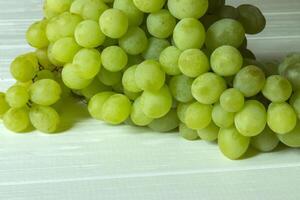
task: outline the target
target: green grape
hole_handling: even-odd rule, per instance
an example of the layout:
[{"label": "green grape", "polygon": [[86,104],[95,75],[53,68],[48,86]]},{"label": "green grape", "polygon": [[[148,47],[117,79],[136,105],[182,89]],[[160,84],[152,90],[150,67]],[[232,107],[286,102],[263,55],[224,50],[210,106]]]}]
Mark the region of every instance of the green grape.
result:
[{"label": "green grape", "polygon": [[44,48],[48,46],[49,42],[47,37],[46,34],[47,20],[43,20],[34,23],[30,26],[26,33],[26,37],[27,41],[32,47],[39,48]]},{"label": "green grape", "polygon": [[38,62],[43,68],[47,70],[51,70],[51,71],[55,69],[56,67],[56,66],[52,64],[48,57],[48,54],[47,49],[37,49],[35,53],[38,60]]},{"label": "green grape", "polygon": [[237,74],[234,79],[234,88],[235,88],[241,91],[245,97],[250,97],[254,96],[260,92],[263,88],[265,83],[265,75],[263,71],[259,68],[255,66],[251,65],[250,65],[241,69]]},{"label": "green grape", "polygon": [[234,123],[235,114],[230,112],[226,112],[228,111],[224,110],[223,107],[218,103],[214,105],[212,112],[212,119],[215,124],[219,127],[222,128],[227,128],[231,127]]},{"label": "green grape", "polygon": [[6,93],[5,98],[10,107],[15,108],[20,108],[26,106],[27,103],[29,99],[29,95],[26,87],[16,85],[9,88]]},{"label": "green grape", "polygon": [[29,89],[33,83],[33,81],[31,80],[27,82],[21,82],[17,81],[14,85],[15,86],[20,86],[26,88],[28,91]]},{"label": "green grape", "polygon": [[225,5],[221,7],[218,11],[218,15],[221,19],[225,18],[238,19],[239,17],[239,13],[237,9],[235,7],[227,5]]},{"label": "green grape", "polygon": [[130,27],[127,32],[119,41],[119,46],[125,50],[125,52],[131,55],[137,55],[141,53],[148,48],[148,40],[145,33],[141,28],[137,27]]},{"label": "green grape", "polygon": [[124,122],[129,116],[131,112],[131,103],[129,99],[125,95],[119,94],[115,94],[111,96],[104,102],[102,109],[102,116],[104,121],[111,124],[120,124]]},{"label": "green grape", "polygon": [[220,9],[221,7],[225,5],[225,0],[208,0],[209,5],[208,9],[208,13],[214,13]]},{"label": "green grape", "polygon": [[256,149],[262,152],[269,152],[273,150],[278,146],[279,142],[279,141],[275,133],[267,126],[266,127],[263,132],[256,136],[251,139],[251,146],[252,146]]},{"label": "green grape", "polygon": [[218,135],[218,145],[221,151],[224,155],[230,159],[234,160],[238,159],[243,156],[248,149],[250,142],[250,138],[244,136],[239,133],[237,129],[233,126],[234,127],[226,128],[221,128]]},{"label": "green grape", "polygon": [[231,46],[221,46],[216,49],[212,54],[210,59],[212,68],[214,72],[221,76],[232,76],[239,72],[239,71],[242,67],[243,63],[243,58],[239,51],[235,48]]},{"label": "green grape", "polygon": [[107,86],[102,83],[97,79],[94,79],[88,86],[80,90],[80,92],[85,98],[89,100],[90,99],[95,95],[101,92],[108,91],[112,90],[111,89],[111,88]]},{"label": "green grape", "polygon": [[53,53],[53,47],[54,43],[50,43],[52,44],[49,44],[47,51],[47,55],[50,62],[54,67],[53,71],[55,69],[62,68],[64,65],[64,63],[60,62],[54,58]]},{"label": "green grape", "polygon": [[14,132],[21,132],[25,131],[28,127],[30,123],[29,119],[28,112],[27,108],[11,108],[4,114],[3,119],[3,123],[6,128]]},{"label": "green grape", "polygon": [[300,124],[298,120],[296,127],[290,132],[285,134],[279,134],[277,135],[280,141],[286,145],[293,148],[299,148],[300,146]]},{"label": "green grape", "polygon": [[82,18],[79,16],[72,14],[68,12],[65,12],[60,15],[49,20],[48,23],[46,30],[46,34],[49,41],[53,43],[62,38],[67,37],[73,37],[75,30],[76,26],[82,21]]},{"label": "green grape", "polygon": [[122,11],[127,15],[129,23],[129,26],[138,26],[142,24],[144,16],[144,13],[137,8],[134,4],[133,0],[115,0],[113,4],[113,8],[118,9]]},{"label": "green grape", "polygon": [[267,121],[267,113],[265,108],[263,104],[258,101],[254,100],[249,100],[247,101],[246,101],[244,106],[242,110],[237,113],[236,114],[234,119],[236,128],[242,135],[250,137],[255,136],[261,133],[265,128]]},{"label": "green grape", "polygon": [[202,129],[206,127],[211,123],[212,117],[211,118],[212,112],[212,106],[199,103],[200,102],[196,102],[189,105],[184,114],[184,122],[186,123],[187,127],[193,129],[197,130]]},{"label": "green grape", "polygon": [[61,13],[62,13],[69,10],[70,7],[73,1],[74,0],[46,0],[46,2],[47,8],[54,12]]},{"label": "green grape", "polygon": [[187,140],[195,140],[199,139],[199,137],[196,130],[191,129],[187,127],[184,123],[180,123],[179,128],[179,132],[181,136],[182,137]]},{"label": "green grape", "polygon": [[168,0],[168,8],[172,15],[179,19],[190,18],[195,18],[197,19],[203,16],[206,12],[208,8],[208,0]]},{"label": "green grape", "polygon": [[169,41],[165,39],[160,39],[153,37],[152,36],[149,40],[148,48],[142,54],[145,59],[150,60],[159,60],[159,57],[162,51],[170,45]]},{"label": "green grape", "polygon": [[30,107],[29,115],[30,121],[34,127],[35,128],[40,131],[46,133],[53,133],[58,130],[57,129],[59,125],[60,121],[60,117],[56,110],[51,107],[47,106],[34,105],[31,109]]},{"label": "green grape", "polygon": [[188,77],[184,75],[178,75],[173,77],[172,77],[169,82],[169,87],[173,97],[178,101],[181,102],[185,103],[189,102],[193,100],[192,91],[191,93],[191,88],[193,81],[193,79]]},{"label": "green grape", "polygon": [[164,5],[166,1],[167,0],[150,0],[152,1],[146,0],[133,0],[135,6],[140,10],[145,13],[151,13],[159,11]]},{"label": "green grape", "polygon": [[112,72],[116,72],[120,71],[126,67],[128,61],[128,57],[126,53],[123,49],[118,46],[112,46],[105,48],[102,52],[101,56],[103,67],[107,70]]},{"label": "green grape", "polygon": [[135,79],[135,75],[137,67],[137,65],[134,65],[130,67],[124,72],[122,79],[122,83],[124,87],[124,89],[126,89],[128,91],[138,93],[136,92],[140,92],[142,91],[138,86]]},{"label": "green grape", "polygon": [[213,24],[219,20],[219,17],[216,15],[211,14],[207,14],[203,16],[200,20],[203,25],[205,27],[205,31],[206,30]]},{"label": "green grape", "polygon": [[156,91],[144,91],[141,97],[142,110],[146,116],[147,116],[154,119],[160,118],[167,114],[170,110],[173,102],[172,97],[169,90],[167,86],[163,86],[160,90]]},{"label": "green grape", "polygon": [[21,55],[15,58],[10,67],[10,71],[12,75],[17,81],[26,82],[27,82],[33,79],[37,72],[39,67],[38,61],[35,55],[30,53],[28,54]]},{"label": "green grape", "polygon": [[182,51],[177,48],[178,47],[172,46],[170,46],[166,48],[160,53],[159,61],[161,65],[162,69],[166,74],[171,75],[177,75],[181,74],[181,72],[178,65],[178,61]]},{"label": "green grape", "polygon": [[212,122],[211,121],[210,125],[203,129],[197,130],[197,133],[199,137],[203,140],[207,141],[212,142],[216,140],[217,140],[219,131],[220,130],[219,127],[218,127]]},{"label": "green grape", "polygon": [[141,102],[141,97],[138,97],[134,102],[132,106],[132,111],[130,117],[133,123],[138,126],[146,126],[150,124],[153,120],[153,119],[147,116],[143,113],[143,106]]},{"label": "green grape", "polygon": [[185,123],[185,113],[187,109],[192,103],[179,103],[179,105],[177,107],[177,113],[178,117],[182,123]]},{"label": "green grape", "polygon": [[176,45],[180,50],[185,50],[194,48],[197,49],[202,47],[205,41],[205,29],[201,22],[193,18],[186,18],[179,21],[176,26],[173,33],[173,38],[174,42]]},{"label": "green grape", "polygon": [[271,103],[268,108],[267,115],[267,122],[271,130],[278,134],[284,134],[288,133],[294,129],[297,123],[297,115],[292,106],[287,103],[283,102],[284,103]]},{"label": "green grape", "polygon": [[166,115],[158,119],[155,119],[148,125],[150,129],[151,129],[157,132],[169,132],[175,129],[179,126],[179,120],[175,109],[171,109]]},{"label": "green grape", "polygon": [[101,30],[98,23],[92,20],[85,20],[78,24],[75,30],[75,34],[74,32],[76,42],[81,46],[87,48],[94,48],[99,46],[104,43],[105,37],[105,36]]},{"label": "green grape", "polygon": [[[61,13],[59,13],[49,9],[46,3],[45,3],[44,3],[43,8],[43,14],[46,19],[50,19],[55,17]],[[44,0],[44,2],[46,1],[47,0]]]},{"label": "green grape", "polygon": [[230,88],[230,89],[225,90],[222,94],[220,98],[220,104],[224,110],[225,110],[228,112],[236,112],[240,111],[243,107],[244,105],[245,99],[242,93],[238,90],[234,88]]},{"label": "green grape", "polygon": [[90,2],[92,1],[90,0],[74,0],[70,7],[70,12],[78,15],[81,15],[82,10],[84,6],[85,5],[89,3]]},{"label": "green grape", "polygon": [[62,93],[60,85],[55,81],[50,79],[42,79],[44,80],[39,80],[32,84],[29,91],[31,101],[39,105],[48,106],[52,105],[58,101],[61,97],[61,93]]},{"label": "green grape", "polygon": [[85,79],[81,78],[80,73],[78,70],[79,67],[77,65],[73,64],[68,64],[66,65],[65,65],[62,71],[62,79],[64,84],[69,88],[75,90],[79,90],[84,88],[88,86],[92,81],[91,79]]},{"label": "green grape", "polygon": [[137,86],[143,90],[152,91],[156,91],[158,90],[164,85],[165,81],[165,74],[161,69],[160,63],[156,61],[152,60],[146,60],[137,66],[135,74],[135,79]]},{"label": "green grape", "polygon": [[147,28],[150,34],[157,38],[161,38],[162,39],[167,38],[171,36],[176,25],[176,20],[167,9],[163,9],[157,12],[153,13],[152,13],[148,15],[146,23],[147,23]]},{"label": "green grape", "polygon": [[296,91],[292,96],[289,103],[290,103],[290,104],[294,109],[297,114],[299,120],[300,118],[300,91]]},{"label": "green grape", "polygon": [[256,34],[260,32],[265,28],[266,24],[266,20],[264,16],[260,10],[256,7],[252,5],[246,4],[242,5],[240,5],[237,9],[239,13],[239,20],[243,25],[245,29],[246,33],[251,34]]},{"label": "green grape", "polygon": [[115,85],[121,81],[122,77],[122,72],[111,72],[107,70],[104,68],[103,67],[98,75],[98,79],[104,84],[108,86],[112,86]]},{"label": "green grape", "polygon": [[199,77],[195,79],[192,85],[192,94],[195,99],[199,102],[205,104],[212,104],[218,102],[221,95],[226,89],[227,87],[226,82],[222,77],[215,74],[211,72],[209,72],[199,76]]},{"label": "green grape", "polygon": [[9,110],[9,106],[5,99],[5,94],[1,92],[0,93],[0,120],[4,114]]},{"label": "green grape", "polygon": [[189,49],[182,52],[178,60],[178,65],[181,72],[186,76],[194,78],[209,71],[210,67],[208,58],[207,57],[201,50],[197,49]]},{"label": "green grape", "polygon": [[275,66],[275,72],[278,70],[279,74],[284,76],[292,83],[294,91],[295,90],[300,90],[300,72],[299,68],[300,64],[300,53],[294,53],[287,56],[279,66],[277,70],[277,66]]},{"label": "green grape", "polygon": [[238,21],[231,19],[226,18],[228,19],[222,19],[216,22],[212,25],[210,27],[207,32],[205,44],[208,49],[213,50],[221,46],[225,45],[229,45],[237,48],[241,46],[244,40],[245,36],[245,31],[243,27]]},{"label": "green grape", "polygon": [[101,1],[91,1],[86,3],[85,3],[82,8],[81,13],[81,17],[82,15],[83,19],[90,20],[98,21],[100,17],[103,13],[106,10],[110,8],[103,2]]},{"label": "green grape", "polygon": [[77,52],[73,59],[73,63],[76,66],[80,77],[84,79],[91,79],[95,77],[99,72],[101,68],[101,56],[100,52],[94,49],[86,49],[84,48]]},{"label": "green grape", "polygon": [[42,70],[38,72],[37,73],[35,78],[35,82],[36,81],[44,79],[50,79],[55,80],[55,78],[56,78],[54,73],[49,70]]},{"label": "green grape", "polygon": [[264,96],[268,99],[273,102],[277,102],[278,103],[287,101],[291,96],[292,94],[292,86],[290,82],[285,78],[283,76],[277,75],[272,75],[267,78],[263,89],[262,92]]},{"label": "green grape", "polygon": [[110,92],[102,92],[93,96],[88,103],[88,110],[91,116],[95,119],[99,120],[103,120],[103,106],[104,104],[109,98],[110,97],[116,93]]},{"label": "green grape", "polygon": [[65,38],[59,39],[59,40],[55,42],[52,48],[52,52],[53,58],[60,62],[65,63],[71,63],[75,55],[80,49],[81,48],[72,37],[67,37]]},{"label": "green grape", "polygon": [[128,29],[128,18],[126,14],[122,11],[117,9],[109,9],[105,11],[104,11],[99,20],[100,27],[103,33],[107,36],[111,38],[116,38],[114,39],[120,38],[125,35]]}]

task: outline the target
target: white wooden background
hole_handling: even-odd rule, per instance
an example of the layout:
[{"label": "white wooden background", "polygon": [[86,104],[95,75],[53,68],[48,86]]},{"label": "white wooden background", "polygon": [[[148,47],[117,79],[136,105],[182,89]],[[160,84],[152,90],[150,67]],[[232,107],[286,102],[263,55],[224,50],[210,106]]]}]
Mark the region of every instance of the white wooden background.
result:
[{"label": "white wooden background", "polygon": [[[63,134],[51,136],[35,132],[23,135],[14,134],[6,131],[0,123],[0,200],[175,200],[219,200],[300,200],[300,150],[282,148],[275,152],[263,154],[249,153],[247,159],[239,161],[231,161],[223,157],[219,152],[215,144],[209,144],[201,141],[189,142],[182,139],[176,134],[164,134],[154,133],[146,129],[141,129],[124,126],[112,127],[89,119],[85,109],[72,104],[66,109],[74,111],[67,117],[70,130]],[[250,37],[250,48],[256,52],[261,59],[279,58],[289,52],[300,51],[300,0],[239,0],[232,0],[227,2],[233,4],[249,2],[255,4],[262,8],[268,19],[267,29],[258,36]],[[12,81],[8,68],[12,58],[19,54],[30,50],[24,39],[24,34],[29,24],[41,17],[41,0],[0,0],[0,90],[5,90]]]}]

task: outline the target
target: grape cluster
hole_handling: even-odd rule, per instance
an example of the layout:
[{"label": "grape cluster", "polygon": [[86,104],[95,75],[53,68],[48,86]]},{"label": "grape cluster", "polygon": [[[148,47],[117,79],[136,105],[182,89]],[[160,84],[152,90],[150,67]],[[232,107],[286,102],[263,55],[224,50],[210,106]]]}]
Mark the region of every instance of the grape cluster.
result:
[{"label": "grape cluster", "polygon": [[201,139],[210,142],[217,141],[220,149],[229,159],[237,159],[243,156],[250,145],[263,152],[272,150],[281,142],[291,147],[300,147],[300,93],[295,91],[300,88],[299,77],[299,55],[290,56],[279,68],[279,72],[268,76],[268,71],[255,59],[255,55],[247,48],[246,34],[256,34],[262,31],[266,24],[265,18],[258,8],[252,5],[241,5],[236,8],[225,4],[225,0],[44,0],[44,18],[30,26],[26,34],[27,41],[37,51],[18,56],[10,66],[11,73],[17,82],[4,93],[0,93],[0,115],[6,128],[15,132],[24,132],[31,126],[40,131],[48,133],[56,133],[61,125],[58,106],[68,97],[86,99],[88,112],[94,118],[114,125],[125,123],[137,126],[147,126],[157,132],[168,132],[178,128],[181,136],[189,140]]}]

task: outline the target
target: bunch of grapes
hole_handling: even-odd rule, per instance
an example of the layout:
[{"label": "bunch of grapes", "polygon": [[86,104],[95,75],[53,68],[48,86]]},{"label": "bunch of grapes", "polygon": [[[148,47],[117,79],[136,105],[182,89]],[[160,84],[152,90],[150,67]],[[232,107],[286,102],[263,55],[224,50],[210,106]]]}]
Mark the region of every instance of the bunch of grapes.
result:
[{"label": "bunch of grapes", "polygon": [[37,51],[18,56],[11,64],[10,71],[17,82],[4,93],[0,93],[0,115],[6,128],[15,132],[23,132],[31,126],[40,131],[47,133],[56,133],[61,125],[60,113],[58,107],[69,97],[84,99],[87,103],[87,109],[93,118],[115,125],[125,123],[137,126],[147,126],[157,132],[167,132],[179,129],[180,136],[189,140],[201,139],[210,142],[217,141],[220,149],[227,158],[236,159],[242,157],[251,145],[261,151],[271,151],[281,142],[291,147],[300,147],[300,93],[296,90],[300,88],[299,55],[290,56],[281,66],[278,74],[269,74],[267,69],[256,60],[255,56],[247,47],[246,34],[258,34],[265,28],[266,22],[265,18],[259,9],[252,5],[241,5],[236,8],[225,4],[224,0],[44,0],[44,18],[30,26],[26,34],[27,41]]}]

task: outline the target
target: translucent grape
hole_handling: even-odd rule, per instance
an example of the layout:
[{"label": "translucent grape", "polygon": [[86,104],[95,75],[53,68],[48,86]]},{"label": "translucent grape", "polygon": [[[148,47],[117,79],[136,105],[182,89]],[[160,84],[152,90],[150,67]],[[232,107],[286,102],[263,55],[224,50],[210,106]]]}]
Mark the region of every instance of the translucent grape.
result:
[{"label": "translucent grape", "polygon": [[38,60],[38,62],[44,69],[49,70],[53,70],[57,67],[56,66],[52,64],[48,57],[48,54],[47,49],[37,49],[35,53]]},{"label": "translucent grape", "polygon": [[68,37],[57,40],[52,47],[52,52],[53,58],[60,62],[65,63],[71,63],[75,55],[80,49],[81,48],[72,37]]},{"label": "translucent grape", "polygon": [[172,15],[179,19],[190,18],[195,18],[197,19],[203,16],[206,12],[208,8],[208,0],[168,0],[168,8]]},{"label": "translucent grape", "polygon": [[267,126],[266,127],[263,132],[256,136],[251,139],[251,146],[252,146],[258,150],[264,152],[269,152],[273,150],[278,146],[279,142],[279,141],[275,133]]},{"label": "translucent grape", "polygon": [[81,11],[81,17],[82,15],[83,19],[87,19],[91,20],[98,21],[100,17],[103,13],[106,10],[110,8],[103,2],[98,0],[99,1],[90,1],[84,4]]},{"label": "translucent grape", "polygon": [[169,82],[170,92],[171,90],[172,95],[177,101],[185,103],[189,102],[193,100],[193,97],[191,92],[191,88],[193,81],[193,79],[188,77],[184,75],[179,75],[171,78]]},{"label": "translucent grape", "polygon": [[141,28],[137,27],[131,27],[127,32],[119,41],[119,46],[125,50],[126,52],[127,53],[131,55],[137,55],[143,52],[148,46],[148,40],[145,33]]},{"label": "translucent grape", "polygon": [[148,47],[143,53],[143,57],[146,59],[151,60],[149,59],[155,60],[159,60],[159,57],[162,51],[170,45],[169,41],[165,39],[160,39],[153,37],[152,36],[149,40]]},{"label": "translucent grape", "polygon": [[131,115],[130,114],[131,119],[135,125],[140,126],[146,126],[152,122],[153,120],[153,119],[147,116],[143,113],[143,108],[141,102],[141,97],[138,97],[134,102],[132,106],[132,110]]},{"label": "translucent grape", "polygon": [[129,23],[129,26],[138,26],[142,24],[144,16],[144,13],[137,8],[134,4],[133,0],[114,0],[114,2],[113,7],[122,11],[127,15]]},{"label": "translucent grape", "polygon": [[80,92],[85,98],[89,100],[90,99],[95,95],[101,92],[108,91],[112,90],[107,86],[102,83],[97,79],[94,79],[89,85],[81,90],[80,91]]},{"label": "translucent grape", "polygon": [[4,114],[9,110],[9,106],[5,99],[5,94],[1,92],[0,93],[0,120]]},{"label": "translucent grape", "polygon": [[238,90],[234,88],[230,88],[230,89],[225,90],[222,94],[220,98],[220,104],[224,110],[225,110],[228,112],[236,112],[240,111],[243,107],[244,105],[245,99],[242,93]]},{"label": "translucent grape", "polygon": [[218,103],[219,104],[215,104],[212,111],[212,119],[215,124],[216,125],[221,128],[227,128],[231,127],[234,123],[234,119],[235,115],[234,113],[228,112],[225,110],[224,110],[222,106]]},{"label": "translucent grape", "polygon": [[108,98],[115,94],[116,93],[110,92],[102,92],[93,96],[90,100],[88,104],[88,110],[91,116],[95,119],[99,120],[103,120],[103,115],[102,117],[103,111],[103,106],[105,102],[106,102]]},{"label": "translucent grape", "polygon": [[189,128],[197,130],[202,129],[206,127],[211,123],[212,107],[211,105],[207,105],[199,103],[200,102],[195,102],[188,106],[188,107],[185,112],[184,117],[184,121]]},{"label": "translucent grape", "polygon": [[30,123],[29,120],[28,112],[27,108],[11,108],[4,114],[3,119],[3,123],[6,128],[14,132],[22,132],[26,130]]},{"label": "translucent grape", "polygon": [[195,140],[199,139],[199,137],[196,130],[191,129],[187,127],[184,123],[180,123],[179,128],[179,132],[181,136],[185,139],[190,140]]},{"label": "translucent grape", "polygon": [[178,65],[178,61],[182,51],[175,47],[175,46],[171,46],[166,48],[160,53],[159,61],[161,65],[161,68],[169,75],[177,75],[181,74],[181,72]]},{"label": "translucent grape", "polygon": [[49,44],[47,51],[47,55],[50,62],[54,67],[54,69],[63,67],[65,63],[60,62],[54,58],[53,53],[53,47],[54,43],[50,43],[52,44]]},{"label": "translucent grape", "polygon": [[125,89],[131,92],[140,92],[142,91],[138,86],[135,80],[135,75],[137,67],[137,65],[134,65],[130,67],[124,72],[122,79],[122,83]]},{"label": "translucent grape", "polygon": [[[277,65],[273,68],[276,70],[278,69],[279,73],[284,76],[292,83],[294,91],[295,90],[300,90],[300,68],[300,54],[298,53],[295,53],[288,55],[279,66],[277,69]],[[274,71],[276,72],[278,71]]]},{"label": "translucent grape", "polygon": [[111,46],[109,47],[108,47],[103,50],[101,55],[102,63],[105,69],[109,71],[114,72],[120,71],[125,68],[128,62],[128,57],[126,53],[123,49],[118,46]]},{"label": "translucent grape", "polygon": [[98,79],[104,84],[108,86],[112,86],[117,84],[118,83],[122,80],[122,72],[111,72],[103,68],[102,68],[99,74],[98,75]]},{"label": "translucent grape", "polygon": [[192,103],[179,103],[179,105],[177,107],[177,112],[178,118],[179,118],[181,122],[185,123],[185,113],[187,109]]},{"label": "translucent grape", "polygon": [[280,141],[286,145],[293,148],[299,148],[300,146],[300,125],[299,120],[296,126],[292,131],[285,134],[279,134],[277,135]]},{"label": "translucent grape", "polygon": [[267,122],[271,130],[278,134],[285,134],[290,132],[296,127],[297,121],[297,115],[293,108],[289,104],[284,102],[285,103],[271,103],[268,108],[267,115]]},{"label": "translucent grape", "polygon": [[15,108],[20,108],[26,106],[27,103],[29,99],[29,95],[26,87],[16,85],[9,88],[6,93],[5,98],[10,107]]},{"label": "translucent grape", "polygon": [[34,23],[30,26],[26,33],[26,37],[27,41],[32,47],[39,48],[44,48],[48,46],[49,42],[49,41],[46,35],[47,20],[43,20]]},{"label": "translucent grape", "polygon": [[166,1],[167,0],[150,0],[152,1],[146,0],[133,0],[135,6],[140,10],[145,13],[151,13],[159,11],[164,5]]},{"label": "translucent grape", "polygon": [[195,99],[199,102],[205,104],[212,104],[218,102],[221,95],[226,89],[227,87],[225,80],[222,77],[210,72],[209,72],[199,76],[199,77],[195,79],[192,85],[192,94]]},{"label": "translucent grape", "polygon": [[161,118],[157,119],[155,119],[148,125],[150,129],[151,129],[157,132],[169,132],[175,129],[179,126],[179,120],[175,109],[171,109],[166,115]]},{"label": "translucent grape", "polygon": [[90,2],[92,1],[88,0],[74,0],[70,7],[70,12],[78,15],[81,15],[81,12],[84,6],[85,5],[89,3]]},{"label": "translucent grape", "polygon": [[78,70],[79,67],[74,64],[68,64],[63,68],[62,73],[62,79],[65,85],[71,89],[78,90],[82,89],[86,87],[90,84],[92,80],[90,79],[85,79],[81,78],[80,72]]},{"label": "translucent grape", "polygon": [[197,131],[198,136],[203,140],[211,142],[217,140],[219,131],[219,127],[217,127],[212,121],[206,128],[198,130]]},{"label": "translucent grape", "polygon": [[46,2],[47,8],[54,12],[61,13],[69,10],[70,7],[73,1],[74,0],[46,0]]},{"label": "translucent grape", "polygon": [[299,120],[300,118],[300,91],[296,91],[292,96],[290,100],[290,104],[294,109],[297,114]]}]

